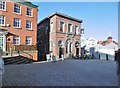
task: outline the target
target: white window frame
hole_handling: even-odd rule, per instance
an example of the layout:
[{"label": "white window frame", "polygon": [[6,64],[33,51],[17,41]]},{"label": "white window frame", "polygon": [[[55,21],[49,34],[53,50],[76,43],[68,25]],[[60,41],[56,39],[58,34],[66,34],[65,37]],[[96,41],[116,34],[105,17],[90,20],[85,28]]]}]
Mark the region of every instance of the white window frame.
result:
[{"label": "white window frame", "polygon": [[[32,30],[32,21],[26,20],[26,29],[28,30]],[[28,29],[27,27],[27,22],[30,22],[29,27]],[[31,25],[31,26],[30,27],[30,25]]]},{"label": "white window frame", "polygon": [[2,2],[5,2],[4,6],[5,4],[4,10],[3,8],[1,9],[0,7],[0,10],[5,11],[6,11],[6,2],[3,0],[4,1],[0,1],[0,2],[4,3]]},{"label": "white window frame", "polygon": [[[21,20],[19,18],[14,18],[13,21],[14,23],[13,23],[14,28],[21,28]],[[15,22],[14,21],[16,20],[14,19],[18,20],[19,24],[19,27],[18,25],[16,26],[15,26]],[[18,24],[18,23],[17,22],[17,24]]]},{"label": "white window frame", "polygon": [[53,28],[54,28],[53,22],[51,22],[50,25],[50,32],[52,33],[53,32]]},{"label": "white window frame", "polygon": [[[32,37],[30,36],[26,36],[26,45],[32,45]],[[30,42],[28,44],[27,39],[27,37]]]},{"label": "white window frame", "polygon": [[[61,22],[63,23],[63,27],[62,31],[59,32],[62,32],[64,33],[65,26],[65,22],[63,21],[60,21],[60,28],[61,28]],[[60,30],[60,29],[59,29],[59,30]]]},{"label": "white window frame", "polygon": [[78,29],[79,31],[79,27],[76,25],[74,26],[75,30],[75,34],[78,35],[79,33]]},{"label": "white window frame", "polygon": [[[20,36],[13,36],[13,43],[14,45],[20,45]],[[17,42],[16,41],[14,42],[14,39],[16,37],[18,38],[18,41]],[[16,40],[17,40],[17,39]]]},{"label": "white window frame", "polygon": [[70,31],[71,32],[74,32],[72,31],[73,25],[70,23],[68,23],[67,26],[67,32],[69,32],[68,30],[69,26],[68,28],[69,24],[71,24]]},{"label": "white window frame", "polygon": [[4,18],[3,17],[4,21],[4,24],[0,24],[0,26],[5,26],[5,20],[5,16],[1,15],[0,16],[3,16]]},{"label": "white window frame", "polygon": [[[14,13],[16,14],[21,14],[21,9],[21,5],[15,3],[14,6]],[[20,6],[19,10],[20,8],[20,12],[18,13],[19,12],[15,12],[15,5],[19,5]]]},{"label": "white window frame", "polygon": [[[31,17],[33,17],[33,9],[28,7],[26,9],[26,16]],[[28,9],[31,9],[31,15],[28,15],[27,12]]]}]

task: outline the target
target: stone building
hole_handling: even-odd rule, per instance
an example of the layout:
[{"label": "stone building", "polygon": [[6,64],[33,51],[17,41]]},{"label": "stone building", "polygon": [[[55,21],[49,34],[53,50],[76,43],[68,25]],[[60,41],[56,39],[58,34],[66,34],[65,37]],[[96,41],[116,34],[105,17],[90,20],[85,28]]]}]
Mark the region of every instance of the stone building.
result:
[{"label": "stone building", "polygon": [[34,59],[37,59],[36,46],[37,27],[37,18],[38,6],[35,5],[30,2],[23,0],[4,0],[0,1],[0,47],[4,52],[8,52],[8,54],[11,48],[13,52],[18,50],[23,51],[31,51],[29,50],[34,51],[32,50],[36,51],[35,53],[28,53],[31,54]]},{"label": "stone building", "polygon": [[39,60],[46,60],[46,54],[50,54],[51,53],[55,55],[55,57],[59,59],[63,54],[64,58],[70,57],[68,56],[73,56],[80,55],[81,51],[80,47],[81,31],[81,26],[82,20],[78,19],[75,18],[61,13],[55,12],[57,13],[55,13],[50,16],[49,16],[41,21],[42,22],[39,22],[37,26],[38,27],[37,34],[38,32],[37,37],[37,43],[38,51],[39,55],[38,53]]}]

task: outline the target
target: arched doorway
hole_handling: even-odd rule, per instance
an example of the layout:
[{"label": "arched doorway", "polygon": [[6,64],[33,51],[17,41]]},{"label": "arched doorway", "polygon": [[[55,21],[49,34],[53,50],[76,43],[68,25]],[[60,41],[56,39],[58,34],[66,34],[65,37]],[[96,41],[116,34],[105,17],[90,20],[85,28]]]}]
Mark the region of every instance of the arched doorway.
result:
[{"label": "arched doorway", "polygon": [[73,43],[71,39],[68,39],[66,42],[66,55],[67,57],[71,57],[73,54]]},{"label": "arched doorway", "polygon": [[58,41],[58,45],[59,49],[58,47],[59,52],[58,50],[59,56],[59,58],[62,58],[62,54],[64,57],[64,51],[63,44],[64,46],[63,41],[59,40],[61,41]]},{"label": "arched doorway", "polygon": [[80,48],[79,44],[80,45],[78,41],[75,43],[76,52],[76,56],[79,56],[79,46]]}]

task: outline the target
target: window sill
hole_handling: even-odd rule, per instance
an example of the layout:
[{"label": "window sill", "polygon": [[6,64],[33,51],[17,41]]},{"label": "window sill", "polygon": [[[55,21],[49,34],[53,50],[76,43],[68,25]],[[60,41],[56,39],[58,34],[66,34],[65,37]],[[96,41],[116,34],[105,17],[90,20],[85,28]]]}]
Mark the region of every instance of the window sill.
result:
[{"label": "window sill", "polygon": [[0,11],[7,12],[6,10],[0,9]]},{"label": "window sill", "polygon": [[12,27],[15,29],[23,29],[20,27]]},{"label": "window sill", "polygon": [[20,13],[12,12],[17,15],[23,15]]},{"label": "window sill", "polygon": [[33,18],[33,16],[25,15],[28,17]]},{"label": "window sill", "polygon": [[6,27],[5,24],[4,25],[0,25],[0,27]]},{"label": "window sill", "polygon": [[32,29],[26,28],[26,30],[30,31],[34,31]]}]

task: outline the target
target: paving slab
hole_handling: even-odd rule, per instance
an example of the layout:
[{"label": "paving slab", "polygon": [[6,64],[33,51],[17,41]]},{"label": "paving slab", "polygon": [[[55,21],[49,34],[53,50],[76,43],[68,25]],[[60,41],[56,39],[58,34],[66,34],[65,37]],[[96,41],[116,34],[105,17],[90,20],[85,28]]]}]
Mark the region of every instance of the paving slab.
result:
[{"label": "paving slab", "polygon": [[116,73],[116,65],[115,61],[97,60],[65,60],[63,61],[59,61],[54,63],[50,62],[44,63],[40,63],[16,65],[6,65],[5,68],[5,72],[3,76],[3,86],[117,86],[118,84],[118,77]]}]

